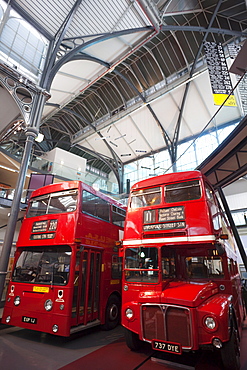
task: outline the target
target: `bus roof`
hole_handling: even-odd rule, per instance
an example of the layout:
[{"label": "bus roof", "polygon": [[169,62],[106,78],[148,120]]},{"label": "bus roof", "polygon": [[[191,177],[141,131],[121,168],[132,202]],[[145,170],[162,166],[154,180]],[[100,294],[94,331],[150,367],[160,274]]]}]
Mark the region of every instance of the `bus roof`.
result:
[{"label": "bus roof", "polygon": [[37,189],[32,192],[31,198],[39,196],[53,192],[61,191],[66,190],[75,189],[79,187],[79,181],[66,181],[62,182],[46,185]]},{"label": "bus roof", "polygon": [[106,195],[103,193],[94,189],[94,188],[89,185],[84,183],[84,182],[76,180],[70,180],[72,181],[67,181],[50,184],[42,187],[33,191],[30,198],[31,199],[35,197],[51,193],[56,192],[75,189],[82,188],[90,192],[115,205],[124,209],[126,209],[126,206],[121,203],[120,201],[116,200],[110,196]]},{"label": "bus roof", "polygon": [[205,176],[200,172],[201,171],[195,170],[193,171],[188,171],[172,173],[157,176],[153,177],[140,181],[136,183],[131,187],[131,191],[136,190],[143,188],[150,187],[154,187],[160,185],[162,185],[179,181],[192,179],[197,178],[201,178]]}]

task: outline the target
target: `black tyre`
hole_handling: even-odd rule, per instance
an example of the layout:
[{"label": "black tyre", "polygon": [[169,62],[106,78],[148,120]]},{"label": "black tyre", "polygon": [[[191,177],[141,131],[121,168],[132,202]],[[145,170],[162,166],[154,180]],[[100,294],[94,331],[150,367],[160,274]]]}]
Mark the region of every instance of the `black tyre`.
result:
[{"label": "black tyre", "polygon": [[138,351],[141,347],[143,343],[139,338],[139,336],[131,331],[125,328],[124,331],[125,340],[128,347],[133,351]]},{"label": "black tyre", "polygon": [[223,344],[223,346],[221,350],[221,356],[224,370],[239,370],[240,368],[240,343],[238,333],[238,331],[233,326],[231,336],[229,341]]},{"label": "black tyre", "polygon": [[120,322],[120,318],[121,306],[120,298],[115,295],[112,295],[108,300],[106,308],[105,322],[106,323],[101,326],[103,330],[111,330],[115,328]]}]

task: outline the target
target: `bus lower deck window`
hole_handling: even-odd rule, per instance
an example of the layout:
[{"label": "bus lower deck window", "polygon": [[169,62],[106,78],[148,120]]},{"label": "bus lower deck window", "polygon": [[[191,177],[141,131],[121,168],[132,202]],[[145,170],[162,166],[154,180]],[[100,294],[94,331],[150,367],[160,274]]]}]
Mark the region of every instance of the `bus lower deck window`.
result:
[{"label": "bus lower deck window", "polygon": [[169,184],[165,186],[165,199],[166,203],[172,203],[176,202],[193,200],[200,199],[201,197],[201,191],[200,184],[199,180],[194,180],[192,181],[183,182],[181,183]]}]

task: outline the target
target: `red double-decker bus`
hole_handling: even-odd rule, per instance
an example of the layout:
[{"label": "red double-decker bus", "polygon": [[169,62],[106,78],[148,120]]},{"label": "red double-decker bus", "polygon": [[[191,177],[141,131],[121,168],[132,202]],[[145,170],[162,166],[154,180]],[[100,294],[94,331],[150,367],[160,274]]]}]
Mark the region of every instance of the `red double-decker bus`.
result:
[{"label": "red double-decker bus", "polygon": [[76,331],[100,324],[106,330],[114,328],[120,322],[121,300],[121,273],[122,265],[115,242],[122,238],[126,208],[118,202],[79,181],[69,181],[45,186],[33,192],[20,230],[11,280],[9,284],[3,315],[2,322],[11,325],[63,336],[67,336]]},{"label": "red double-decker bus", "polygon": [[234,370],[240,368],[240,349],[239,345],[245,312],[242,299],[240,275],[239,276],[235,246],[230,227],[221,209],[213,189],[204,176],[198,170],[158,176],[136,183],[131,189],[126,217],[122,252],[123,260],[122,324],[125,328],[125,340],[130,349],[137,350],[142,341],[149,342],[155,350],[178,354],[188,351],[207,350],[220,350],[224,369]]}]

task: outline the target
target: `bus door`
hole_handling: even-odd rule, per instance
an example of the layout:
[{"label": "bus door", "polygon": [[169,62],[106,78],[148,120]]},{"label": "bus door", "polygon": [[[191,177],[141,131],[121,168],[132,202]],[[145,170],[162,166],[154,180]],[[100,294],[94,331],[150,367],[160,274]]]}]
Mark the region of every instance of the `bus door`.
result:
[{"label": "bus door", "polygon": [[100,284],[101,262],[101,252],[85,248],[82,252],[78,252],[77,257],[77,262],[75,271],[74,288],[72,311],[72,326],[80,325],[84,325],[95,320],[99,318],[99,302]]}]

